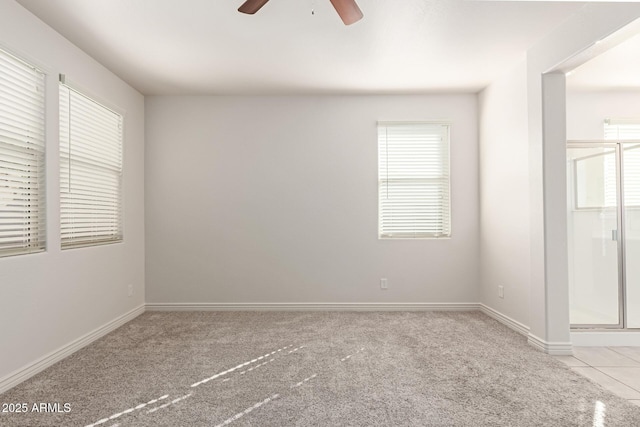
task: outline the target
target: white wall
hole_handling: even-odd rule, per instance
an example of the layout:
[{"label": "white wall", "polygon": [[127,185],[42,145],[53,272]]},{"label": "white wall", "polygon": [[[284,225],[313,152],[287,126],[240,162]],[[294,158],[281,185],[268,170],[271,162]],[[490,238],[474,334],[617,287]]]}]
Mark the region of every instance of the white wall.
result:
[{"label": "white wall", "polygon": [[567,97],[567,140],[600,140],[604,138],[604,119],[609,118],[640,118],[640,91],[589,91],[573,89],[568,84]]},{"label": "white wall", "polygon": [[[0,259],[0,381],[16,371],[141,305],[144,299],[144,207],[142,194],[144,190],[144,98],[106,69],[13,1],[1,1],[0,6],[0,45],[44,67],[47,72],[46,139],[47,195],[47,252]],[[63,73],[96,96],[105,100],[125,111],[124,158],[124,227],[125,239],[123,243],[98,247],[61,251],[59,234],[58,159],[58,124],[57,87],[58,73]],[[134,295],[130,299],[127,295],[128,284],[134,285]]]},{"label": "white wall", "polygon": [[[527,104],[527,88],[526,59],[480,93],[479,98],[480,118],[479,122],[480,148],[480,207],[481,229],[480,247],[481,261],[481,303],[525,325],[529,322],[530,249],[529,222],[529,198]],[[504,298],[498,298],[498,286],[504,286]]]},{"label": "white wall", "polygon": [[[477,111],[475,95],[428,96],[224,97],[147,97],[146,102],[146,245],[147,303],[281,303],[478,302],[478,225]],[[377,240],[377,120],[451,120],[452,239],[445,240]],[[389,291],[380,290],[379,279],[388,277]]]}]

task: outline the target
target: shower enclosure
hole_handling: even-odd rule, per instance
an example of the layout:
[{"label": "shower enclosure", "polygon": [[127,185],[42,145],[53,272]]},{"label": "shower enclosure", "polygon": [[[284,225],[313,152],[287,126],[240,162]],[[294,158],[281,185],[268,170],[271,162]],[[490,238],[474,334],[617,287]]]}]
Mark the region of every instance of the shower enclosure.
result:
[{"label": "shower enclosure", "polygon": [[567,143],[567,211],[569,266],[570,320],[572,328],[640,328],[640,140],[607,139],[602,141],[572,142]]}]

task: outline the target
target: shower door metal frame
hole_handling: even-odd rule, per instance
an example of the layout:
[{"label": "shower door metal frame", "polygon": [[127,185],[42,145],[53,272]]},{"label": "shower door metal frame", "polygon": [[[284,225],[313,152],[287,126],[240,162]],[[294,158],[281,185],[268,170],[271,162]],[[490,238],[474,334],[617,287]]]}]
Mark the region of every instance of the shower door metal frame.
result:
[{"label": "shower door metal frame", "polygon": [[[571,329],[612,330],[625,330],[627,324],[626,301],[626,285],[625,252],[624,194],[623,153],[622,144],[634,141],[598,140],[582,140],[578,141],[572,140],[567,142],[567,150],[574,148],[588,148],[607,147],[615,149],[616,176],[616,208],[617,232],[616,239],[618,254],[618,324],[570,324]],[[573,173],[575,178],[576,170],[575,165],[573,168]],[[574,199],[573,203],[577,203]]]}]

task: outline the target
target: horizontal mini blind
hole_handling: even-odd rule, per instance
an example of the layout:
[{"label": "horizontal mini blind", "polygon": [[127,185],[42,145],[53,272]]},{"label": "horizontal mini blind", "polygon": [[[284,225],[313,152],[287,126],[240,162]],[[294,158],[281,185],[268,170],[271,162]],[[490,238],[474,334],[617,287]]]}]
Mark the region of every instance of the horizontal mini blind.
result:
[{"label": "horizontal mini blind", "polygon": [[61,242],[62,248],[70,248],[117,242],[122,240],[122,211],[121,198],[122,176],[122,116],[88,97],[63,84],[60,84],[60,146]]},{"label": "horizontal mini blind", "polygon": [[45,194],[44,183],[45,139],[44,135],[45,117],[44,91],[46,78],[42,72],[0,49],[0,257],[41,251],[45,249]]},{"label": "horizontal mini blind", "polygon": [[379,122],[378,127],[379,195],[379,238],[423,238],[446,237],[451,236],[450,211],[449,135],[449,124],[417,123],[391,123]]},{"label": "horizontal mini blind", "polygon": [[[622,144],[622,156],[624,176],[623,182],[624,188],[623,190],[625,207],[640,207],[640,144],[630,143]],[[640,119],[606,119],[604,127],[605,139],[624,142],[630,140],[640,141]],[[605,190],[605,194],[610,197],[615,197],[615,188],[610,185]]]},{"label": "horizontal mini blind", "polygon": [[624,166],[624,196],[625,206],[630,207],[640,207],[640,144],[636,144],[625,148],[623,152]]},{"label": "horizontal mini blind", "polygon": [[605,140],[623,141],[624,140],[640,140],[640,119],[606,119],[604,125],[604,130]]}]

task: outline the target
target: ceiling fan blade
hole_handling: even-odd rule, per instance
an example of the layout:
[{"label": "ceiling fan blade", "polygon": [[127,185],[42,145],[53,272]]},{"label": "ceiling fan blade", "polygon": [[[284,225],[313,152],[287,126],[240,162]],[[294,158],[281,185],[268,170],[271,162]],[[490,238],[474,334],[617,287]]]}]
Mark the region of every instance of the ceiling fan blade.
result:
[{"label": "ceiling fan blade", "polygon": [[354,0],[330,0],[335,9],[345,25],[350,25],[358,21],[364,17],[362,12]]},{"label": "ceiling fan blade", "polygon": [[247,14],[254,14],[264,6],[269,0],[246,0],[238,9],[239,12]]}]

